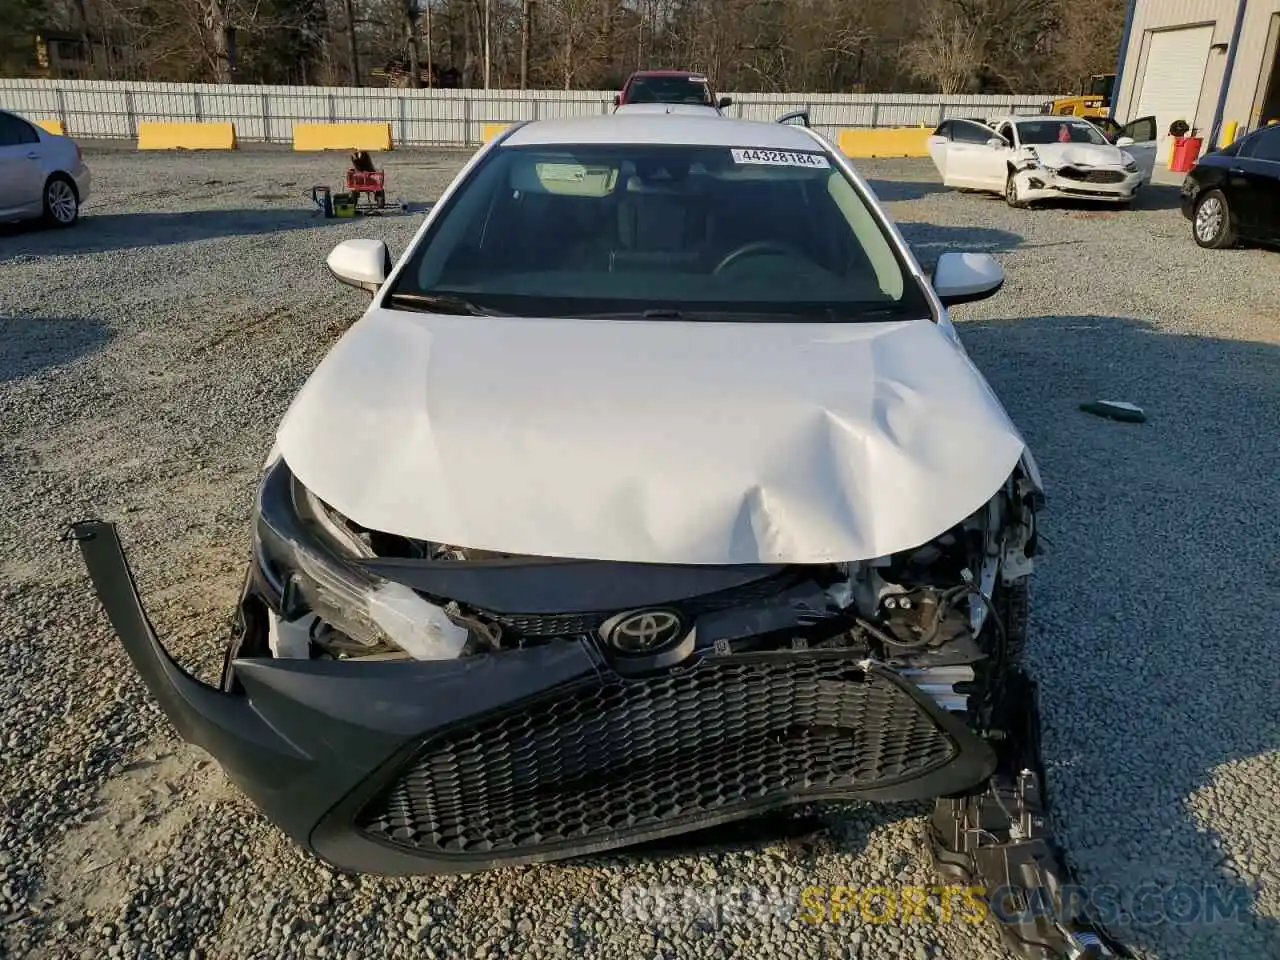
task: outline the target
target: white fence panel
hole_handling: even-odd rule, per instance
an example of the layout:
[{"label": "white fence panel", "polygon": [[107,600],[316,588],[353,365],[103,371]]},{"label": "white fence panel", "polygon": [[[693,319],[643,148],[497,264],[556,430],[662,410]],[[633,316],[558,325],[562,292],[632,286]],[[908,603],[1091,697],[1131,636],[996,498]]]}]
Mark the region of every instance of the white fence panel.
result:
[{"label": "white fence panel", "polygon": [[[37,119],[61,120],[70,135],[85,138],[133,138],[139,121],[234,121],[240,141],[292,142],[293,122],[390,121],[394,142],[409,145],[473,145],[480,142],[485,124],[609,113],[615,91],[501,90],[409,90],[378,88],[258,86],[0,79],[0,107]],[[834,140],[841,127],[931,126],[950,116],[985,118],[1008,113],[1035,113],[1049,96],[947,96],[920,94],[727,93],[735,102],[727,111],[730,116],[769,121],[796,110],[810,109],[812,123],[820,133]]]}]

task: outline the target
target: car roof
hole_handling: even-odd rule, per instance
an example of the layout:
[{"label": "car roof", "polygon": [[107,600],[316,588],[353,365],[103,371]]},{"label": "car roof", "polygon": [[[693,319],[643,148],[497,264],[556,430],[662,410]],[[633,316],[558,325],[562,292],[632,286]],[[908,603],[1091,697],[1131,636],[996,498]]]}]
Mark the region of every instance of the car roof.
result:
[{"label": "car roof", "polygon": [[703,72],[696,71],[661,69],[654,69],[652,70],[646,70],[636,71],[631,74],[631,78],[658,77],[667,77],[690,78],[695,77],[701,79],[706,79],[707,75]]},{"label": "car roof", "polygon": [[710,104],[700,103],[693,104],[687,103],[648,102],[636,103],[632,102],[623,104],[615,108],[615,113],[639,114],[681,114],[722,116],[718,108]]},{"label": "car roof", "polygon": [[1065,115],[1041,114],[1030,114],[1028,115],[1008,115],[992,119],[989,125],[993,126],[1007,122],[1014,124],[1033,122],[1060,122],[1093,125],[1088,118]]},{"label": "car roof", "polygon": [[782,150],[821,150],[821,145],[797,125],[729,118],[709,112],[705,115],[683,114],[616,113],[600,116],[558,118],[533,121],[516,129],[502,144],[509,146],[585,144],[668,144],[697,146],[751,147]]}]

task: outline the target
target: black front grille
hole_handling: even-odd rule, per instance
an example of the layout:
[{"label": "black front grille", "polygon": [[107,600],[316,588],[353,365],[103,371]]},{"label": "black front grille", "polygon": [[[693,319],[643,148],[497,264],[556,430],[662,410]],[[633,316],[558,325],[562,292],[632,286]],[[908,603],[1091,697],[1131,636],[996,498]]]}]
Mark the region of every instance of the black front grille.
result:
[{"label": "black front grille", "polygon": [[521,854],[547,846],[607,840],[643,832],[809,798],[852,796],[936,771],[956,758],[961,748],[895,679],[874,669],[865,672],[848,654],[786,654],[706,660],[686,671],[645,678],[595,680],[425,742],[384,793],[362,811],[356,825],[368,836],[422,854]]},{"label": "black front grille", "polygon": [[[524,637],[559,637],[592,634],[607,620],[622,610],[607,611],[563,614],[535,614],[478,612],[515,634]],[[690,622],[706,613],[747,605],[771,598],[799,582],[803,574],[797,571],[788,571],[770,577],[718,592],[663,605],[677,608]]]},{"label": "black front grille", "polygon": [[522,637],[550,637],[583,635],[592,633],[608,618],[609,614],[591,613],[567,614],[503,614],[480,611],[482,615],[497,622],[504,629]]},{"label": "black front grille", "polygon": [[1059,176],[1071,180],[1084,183],[1107,184],[1124,182],[1126,173],[1115,170],[1086,170],[1069,167],[1065,167],[1059,170]]}]

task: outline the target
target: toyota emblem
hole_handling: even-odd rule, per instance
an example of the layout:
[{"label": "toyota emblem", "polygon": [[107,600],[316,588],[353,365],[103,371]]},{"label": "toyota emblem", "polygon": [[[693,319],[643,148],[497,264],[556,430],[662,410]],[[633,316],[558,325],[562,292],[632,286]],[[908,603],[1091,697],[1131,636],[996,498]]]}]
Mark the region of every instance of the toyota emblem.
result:
[{"label": "toyota emblem", "polygon": [[608,643],[622,654],[644,654],[661,650],[681,639],[686,631],[680,615],[674,611],[662,609],[649,609],[623,615],[612,623],[605,637]]}]

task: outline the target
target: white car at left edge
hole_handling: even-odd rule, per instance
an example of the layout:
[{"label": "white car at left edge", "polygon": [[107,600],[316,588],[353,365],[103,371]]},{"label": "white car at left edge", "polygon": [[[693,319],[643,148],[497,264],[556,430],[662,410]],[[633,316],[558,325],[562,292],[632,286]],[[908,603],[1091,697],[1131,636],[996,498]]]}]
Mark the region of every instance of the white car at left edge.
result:
[{"label": "white car at left edge", "polygon": [[78,220],[80,207],[90,194],[91,175],[78,146],[73,139],[51,133],[12,112],[0,111],[0,222],[41,218],[55,226],[71,226]]},{"label": "white car at left edge", "polygon": [[1154,116],[1131,121],[1113,146],[1098,127],[1084,118],[1038,115],[1004,117],[985,124],[965,119],[945,119],[928,139],[929,154],[946,186],[1003,195],[1010,206],[1023,207],[1042,200],[1071,199],[1125,205],[1132,201],[1140,188],[1151,180],[1157,148],[1157,128]]}]

